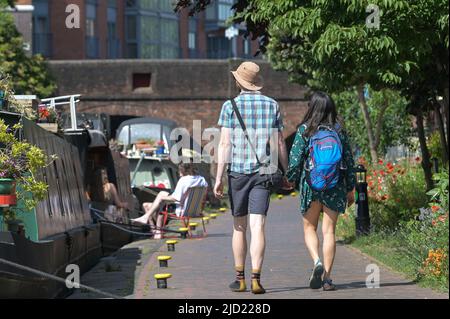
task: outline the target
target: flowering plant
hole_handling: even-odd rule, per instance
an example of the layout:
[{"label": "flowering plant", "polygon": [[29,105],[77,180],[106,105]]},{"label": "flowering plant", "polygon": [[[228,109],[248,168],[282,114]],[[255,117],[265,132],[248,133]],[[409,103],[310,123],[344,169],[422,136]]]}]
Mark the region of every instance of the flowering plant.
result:
[{"label": "flowering plant", "polygon": [[38,170],[49,165],[56,157],[54,156],[49,157],[39,148],[24,141],[19,141],[16,137],[21,127],[20,123],[10,127],[0,118],[0,178],[10,179],[14,179],[18,187],[17,196],[19,200],[23,200],[25,207],[29,210],[35,207],[38,202],[44,199],[47,192],[48,184],[38,180],[37,175]]},{"label": "flowering plant", "polygon": [[38,121],[43,122],[53,123],[57,123],[57,118],[58,118],[57,114],[55,110],[51,108],[47,108],[47,107],[41,105],[38,109]]}]

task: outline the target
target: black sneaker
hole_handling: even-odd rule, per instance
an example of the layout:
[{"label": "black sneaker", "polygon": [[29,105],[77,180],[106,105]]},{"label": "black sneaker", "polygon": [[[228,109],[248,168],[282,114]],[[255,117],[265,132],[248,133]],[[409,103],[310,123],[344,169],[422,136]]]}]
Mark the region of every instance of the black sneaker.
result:
[{"label": "black sneaker", "polygon": [[324,272],[324,270],[323,266],[321,262],[318,262],[314,267],[312,274],[310,278],[310,282],[309,285],[311,289],[318,289],[322,288],[322,276]]},{"label": "black sneaker", "polygon": [[333,284],[331,279],[327,279],[323,281],[323,290],[326,291],[334,291],[336,290],[336,286]]}]

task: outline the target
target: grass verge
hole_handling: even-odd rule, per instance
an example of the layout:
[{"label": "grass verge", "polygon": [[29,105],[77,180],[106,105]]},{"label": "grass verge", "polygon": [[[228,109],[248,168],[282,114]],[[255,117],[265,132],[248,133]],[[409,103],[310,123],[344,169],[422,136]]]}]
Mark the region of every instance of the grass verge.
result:
[{"label": "grass verge", "polygon": [[423,276],[420,272],[417,260],[413,259],[400,248],[406,246],[404,242],[394,235],[382,233],[373,233],[367,236],[355,237],[355,220],[348,215],[344,215],[338,221],[336,232],[337,237],[345,243],[380,262],[382,264],[395,271],[404,275],[409,279],[415,282],[422,287],[432,288],[433,290],[444,293],[448,293],[448,283],[444,280],[428,276]]}]

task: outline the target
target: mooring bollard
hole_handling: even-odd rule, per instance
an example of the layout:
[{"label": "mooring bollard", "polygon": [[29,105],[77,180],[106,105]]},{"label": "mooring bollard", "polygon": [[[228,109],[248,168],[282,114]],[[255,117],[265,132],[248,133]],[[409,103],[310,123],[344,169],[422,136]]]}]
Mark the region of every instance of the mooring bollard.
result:
[{"label": "mooring bollard", "polygon": [[168,261],[172,259],[172,257],[170,256],[160,256],[156,259],[158,259],[160,267],[163,268],[169,267],[168,266]]},{"label": "mooring bollard", "polygon": [[205,224],[209,224],[210,217],[204,217],[202,218]]},{"label": "mooring bollard", "polygon": [[185,227],[181,227],[183,228],[179,228],[179,230],[181,233],[181,237],[182,239],[186,239],[187,237],[187,236],[189,229]]},{"label": "mooring bollard", "polygon": [[157,274],[153,277],[157,280],[157,288],[160,289],[166,289],[167,287],[167,279],[171,278],[173,276],[170,274]]},{"label": "mooring bollard", "polygon": [[213,213],[215,214],[211,214],[208,216],[212,219],[216,219],[218,216],[218,214],[217,214]]},{"label": "mooring bollard", "polygon": [[356,169],[356,178],[357,178],[355,199],[356,209],[356,218],[355,222],[356,228],[356,234],[357,236],[369,234],[370,230],[370,220],[368,200],[367,185],[367,171],[363,165],[358,165]]},{"label": "mooring bollard", "polygon": [[296,197],[297,196],[297,192],[292,192],[291,195],[292,197]]},{"label": "mooring bollard", "polygon": [[280,194],[279,196],[278,194],[278,199],[281,200],[285,197],[284,196]]},{"label": "mooring bollard", "polygon": [[168,251],[172,251],[171,252],[175,251],[175,245],[179,242],[175,240],[170,240],[166,242],[168,249]]},{"label": "mooring bollard", "polygon": [[225,208],[220,208],[219,211],[220,212],[224,213],[225,212],[228,210]]},{"label": "mooring bollard", "polygon": [[193,223],[189,223],[189,228],[193,231],[195,231],[197,226],[198,226],[198,223],[191,222]]}]

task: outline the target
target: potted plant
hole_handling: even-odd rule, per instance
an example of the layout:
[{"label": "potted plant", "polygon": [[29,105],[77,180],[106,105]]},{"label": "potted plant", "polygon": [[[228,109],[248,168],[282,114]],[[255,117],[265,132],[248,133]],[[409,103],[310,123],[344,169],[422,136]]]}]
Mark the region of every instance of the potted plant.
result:
[{"label": "potted plant", "polygon": [[165,142],[162,140],[161,140],[157,142],[156,155],[164,155],[165,153]]},{"label": "potted plant", "polygon": [[[30,210],[35,207],[38,202],[44,199],[46,194],[48,185],[43,182],[38,180],[36,175],[39,170],[49,165],[56,157],[54,156],[48,157],[40,148],[24,141],[20,141],[17,137],[22,125],[18,124],[11,127],[6,125],[4,121],[0,118],[0,191],[23,202],[25,209]],[[9,206],[14,205],[12,202]]]},{"label": "potted plant", "polygon": [[56,110],[52,108],[49,108],[41,104],[38,108],[38,125],[47,130],[54,133],[57,133],[58,129],[58,116]]}]

